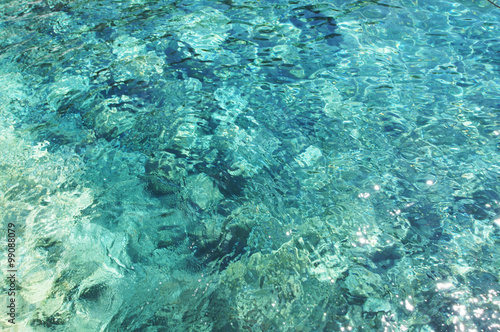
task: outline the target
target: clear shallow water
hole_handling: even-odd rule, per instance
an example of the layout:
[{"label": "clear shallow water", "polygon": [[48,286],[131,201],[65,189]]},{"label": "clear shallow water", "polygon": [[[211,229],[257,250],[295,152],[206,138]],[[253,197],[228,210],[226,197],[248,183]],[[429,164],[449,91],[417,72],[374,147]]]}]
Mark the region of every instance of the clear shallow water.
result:
[{"label": "clear shallow water", "polygon": [[[499,10],[485,1],[266,2],[51,1],[2,3],[0,30],[0,111],[1,209],[4,221],[18,226],[18,330],[28,331],[497,331],[500,325],[499,248],[500,215],[499,148],[500,141]],[[2,328],[12,328],[3,315]]]}]

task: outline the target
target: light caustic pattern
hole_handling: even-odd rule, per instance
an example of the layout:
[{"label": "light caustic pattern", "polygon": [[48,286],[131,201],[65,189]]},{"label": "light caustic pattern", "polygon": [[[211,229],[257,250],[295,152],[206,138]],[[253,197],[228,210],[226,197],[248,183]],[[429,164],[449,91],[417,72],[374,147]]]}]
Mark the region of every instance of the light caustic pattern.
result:
[{"label": "light caustic pattern", "polygon": [[[208,2],[55,0],[43,2],[16,1],[0,5],[0,208],[4,224],[15,223],[17,264],[16,328],[31,331],[497,331],[499,327],[500,138],[499,9],[486,1],[337,1],[319,2],[256,1]],[[2,329],[14,328],[5,314],[0,318]],[[3,280],[7,280],[7,266],[2,266]]]}]

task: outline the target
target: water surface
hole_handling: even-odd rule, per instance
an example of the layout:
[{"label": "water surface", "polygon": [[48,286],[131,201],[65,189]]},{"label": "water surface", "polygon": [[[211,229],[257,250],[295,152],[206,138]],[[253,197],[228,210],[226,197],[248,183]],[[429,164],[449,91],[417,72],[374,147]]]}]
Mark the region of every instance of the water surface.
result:
[{"label": "water surface", "polygon": [[[28,331],[497,331],[500,327],[500,245],[500,38],[500,10],[486,1],[182,1],[58,1],[4,1],[0,6],[0,204],[4,222],[17,225],[18,262],[17,330]],[[3,315],[1,328],[14,329]]]}]

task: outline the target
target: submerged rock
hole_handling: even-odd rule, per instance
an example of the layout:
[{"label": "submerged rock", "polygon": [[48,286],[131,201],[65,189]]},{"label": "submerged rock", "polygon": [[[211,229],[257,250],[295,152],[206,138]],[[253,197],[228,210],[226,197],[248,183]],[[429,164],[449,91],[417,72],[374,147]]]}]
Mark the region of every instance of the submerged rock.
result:
[{"label": "submerged rock", "polygon": [[336,32],[337,28],[337,24],[334,18],[322,12],[329,7],[326,5],[308,5],[301,7],[295,8],[291,13],[289,17],[290,22],[296,27],[302,30],[302,34],[301,39],[304,41],[314,38],[322,38],[331,46],[338,46],[341,40],[341,35]]},{"label": "submerged rock", "polygon": [[391,306],[389,302],[383,299],[375,297],[369,297],[363,305],[363,311],[367,313],[389,312],[391,310]]},{"label": "submerged rock", "polygon": [[163,152],[152,158],[145,164],[145,173],[144,178],[147,182],[147,189],[153,194],[158,196],[174,194],[180,192],[185,178],[187,174],[185,160],[177,158],[172,154],[165,152]]},{"label": "submerged rock", "polygon": [[189,176],[186,180],[185,194],[196,204],[202,209],[205,210],[215,206],[223,197],[223,196],[214,184],[208,175],[201,173],[201,174]]}]

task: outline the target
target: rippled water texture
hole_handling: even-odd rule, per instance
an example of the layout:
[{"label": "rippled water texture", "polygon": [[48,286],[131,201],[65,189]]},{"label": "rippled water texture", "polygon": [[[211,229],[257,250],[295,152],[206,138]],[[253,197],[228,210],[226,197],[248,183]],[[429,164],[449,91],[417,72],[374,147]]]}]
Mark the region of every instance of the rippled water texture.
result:
[{"label": "rippled water texture", "polygon": [[[500,327],[500,78],[500,10],[485,0],[285,1],[205,1],[19,0],[0,4],[0,208],[4,229],[9,222],[17,226],[17,321],[14,328],[1,313],[2,330],[37,331],[498,331]],[[7,280],[6,256],[1,256],[3,280]],[[0,296],[7,303],[6,285]]]}]

